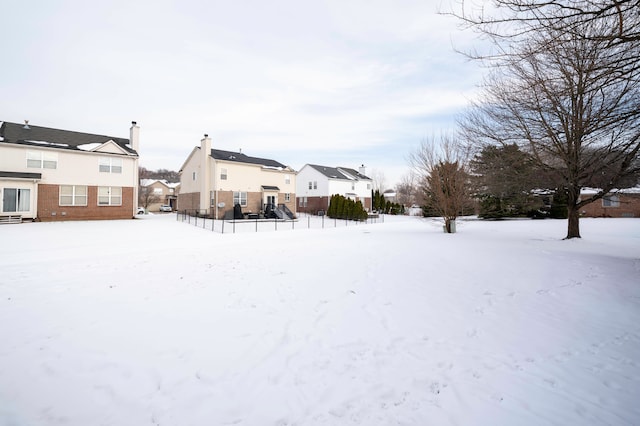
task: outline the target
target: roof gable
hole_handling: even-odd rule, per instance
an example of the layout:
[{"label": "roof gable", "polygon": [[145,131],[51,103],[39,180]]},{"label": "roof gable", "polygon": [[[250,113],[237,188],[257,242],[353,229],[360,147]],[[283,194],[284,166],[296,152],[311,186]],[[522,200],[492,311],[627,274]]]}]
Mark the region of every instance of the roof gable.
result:
[{"label": "roof gable", "polygon": [[3,122],[0,126],[0,143],[11,143],[24,145],[90,152],[99,152],[123,154],[128,155],[138,155],[129,145],[129,139],[64,130],[45,127],[35,126],[28,124],[20,124],[8,122]]}]

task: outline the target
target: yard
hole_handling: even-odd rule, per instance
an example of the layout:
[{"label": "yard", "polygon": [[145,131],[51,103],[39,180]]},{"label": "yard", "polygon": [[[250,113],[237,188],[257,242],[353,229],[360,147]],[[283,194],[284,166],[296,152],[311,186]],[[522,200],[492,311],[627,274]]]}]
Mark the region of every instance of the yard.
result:
[{"label": "yard", "polygon": [[327,228],[220,234],[176,220],[176,215],[155,215],[134,220],[0,225],[0,425],[393,425],[640,425],[640,219],[582,219],[582,240],[564,240],[566,221],[544,220],[483,221],[473,220],[458,222],[458,234],[444,234],[440,222],[414,217],[386,217],[383,223]]}]

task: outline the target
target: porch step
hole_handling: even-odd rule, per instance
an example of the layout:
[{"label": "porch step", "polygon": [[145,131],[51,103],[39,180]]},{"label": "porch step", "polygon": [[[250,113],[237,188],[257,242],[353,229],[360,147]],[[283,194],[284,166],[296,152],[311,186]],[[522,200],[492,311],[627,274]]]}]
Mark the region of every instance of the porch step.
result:
[{"label": "porch step", "polygon": [[10,215],[8,216],[0,216],[0,224],[13,224],[22,223],[22,216],[20,215]]}]

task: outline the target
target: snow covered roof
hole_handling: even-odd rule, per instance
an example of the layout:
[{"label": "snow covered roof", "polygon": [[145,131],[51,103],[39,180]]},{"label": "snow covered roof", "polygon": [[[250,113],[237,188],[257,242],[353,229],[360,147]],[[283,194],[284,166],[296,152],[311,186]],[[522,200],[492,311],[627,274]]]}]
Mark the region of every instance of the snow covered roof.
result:
[{"label": "snow covered roof", "polygon": [[308,164],[308,166],[316,170],[324,175],[329,178],[335,179],[350,180],[370,180],[370,178],[364,175],[353,169],[344,167],[332,167],[313,164]]},{"label": "snow covered roof", "polygon": [[129,139],[64,130],[37,126],[7,122],[0,122],[0,143],[7,143],[36,146],[45,146],[51,148],[89,152],[106,143],[111,142],[117,145],[125,152],[131,154],[138,154],[129,145]]},{"label": "snow covered roof", "polygon": [[178,182],[168,182],[167,180],[163,179],[141,179],[140,181],[140,185],[144,187],[150,186],[151,185],[157,182],[162,184],[170,188],[175,188],[179,186],[181,184]]},{"label": "snow covered roof", "polygon": [[[635,187],[618,189],[613,189],[608,193],[636,194],[640,194],[640,185],[636,185]],[[601,191],[599,188],[592,188],[586,187],[588,188],[582,188],[581,193],[587,195],[591,194],[595,194]]]}]

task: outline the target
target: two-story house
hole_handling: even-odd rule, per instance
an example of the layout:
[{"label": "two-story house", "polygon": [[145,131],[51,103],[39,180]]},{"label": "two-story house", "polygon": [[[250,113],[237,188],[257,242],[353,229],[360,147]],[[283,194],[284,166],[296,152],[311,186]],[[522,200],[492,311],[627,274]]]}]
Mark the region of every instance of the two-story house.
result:
[{"label": "two-story house", "polygon": [[178,210],[177,201],[180,184],[179,182],[169,182],[163,179],[141,179],[140,183],[139,198],[139,206],[144,207],[146,211],[156,212],[160,210],[161,205],[170,206],[172,211]]},{"label": "two-story house", "polygon": [[297,211],[315,214],[328,209],[330,199],[332,195],[339,195],[361,202],[366,210],[370,211],[372,203],[371,196],[373,180],[365,175],[366,171],[363,164],[358,171],[344,167],[333,167],[310,164],[305,164],[298,173],[296,189],[297,199]]},{"label": "two-story house", "polygon": [[139,128],[133,121],[129,139],[35,126],[26,122],[22,124],[0,121],[0,216],[47,221],[70,220],[117,219],[133,218],[137,208]]},{"label": "two-story house", "polygon": [[291,168],[274,160],[248,156],[243,153],[212,149],[210,137],[206,133],[199,146],[194,148],[180,169],[181,180],[178,202],[180,211],[191,210],[217,219],[232,218],[235,205],[239,205],[243,212],[263,215],[268,211],[274,212],[279,217],[292,217],[295,213],[296,172]]}]

